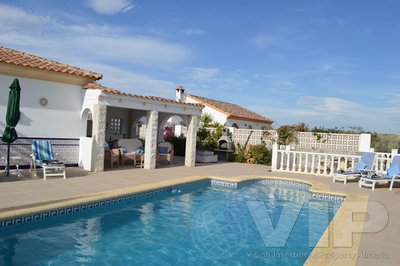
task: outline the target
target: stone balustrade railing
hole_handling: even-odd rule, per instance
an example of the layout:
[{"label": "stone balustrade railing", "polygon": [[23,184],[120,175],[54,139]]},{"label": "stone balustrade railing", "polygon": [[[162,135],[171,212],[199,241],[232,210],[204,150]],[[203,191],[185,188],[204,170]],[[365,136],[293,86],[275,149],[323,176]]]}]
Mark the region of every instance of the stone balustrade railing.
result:
[{"label": "stone balustrade railing", "polygon": [[392,157],[398,153],[398,150],[393,148],[392,153],[388,153],[378,152],[375,153],[376,155],[374,167],[373,169],[377,171],[384,171],[388,168],[390,167]]},{"label": "stone balustrade railing", "polygon": [[[326,153],[308,152],[288,150],[280,150],[277,145],[273,145],[272,158],[272,171],[298,173],[318,175],[326,175],[331,176],[336,172],[342,170],[348,170],[354,168],[359,161],[361,156],[359,155],[340,154]],[[393,153],[377,153],[376,159],[372,170],[384,171],[390,167],[391,159],[393,155],[397,154],[397,150],[393,150]]]}]

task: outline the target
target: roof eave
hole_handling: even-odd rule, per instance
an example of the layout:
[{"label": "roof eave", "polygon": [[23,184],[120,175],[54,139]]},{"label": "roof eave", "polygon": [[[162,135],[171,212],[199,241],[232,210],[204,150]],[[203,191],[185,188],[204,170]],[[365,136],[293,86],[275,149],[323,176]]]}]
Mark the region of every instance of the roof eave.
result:
[{"label": "roof eave", "polygon": [[227,117],[229,118],[227,119],[232,119],[246,121],[256,122],[260,123],[271,124],[274,122],[272,120],[264,119],[266,120],[253,118],[244,117],[236,116],[232,115]]}]

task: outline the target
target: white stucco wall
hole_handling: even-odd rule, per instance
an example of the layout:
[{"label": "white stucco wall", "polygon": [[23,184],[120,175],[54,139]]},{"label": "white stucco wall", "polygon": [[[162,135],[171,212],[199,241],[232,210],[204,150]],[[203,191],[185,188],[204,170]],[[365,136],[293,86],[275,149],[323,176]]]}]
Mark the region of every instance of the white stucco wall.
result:
[{"label": "white stucco wall", "polygon": [[[16,129],[20,137],[36,137],[59,138],[78,138],[85,135],[86,129],[86,122],[82,122],[80,118],[84,92],[80,86],[76,85],[17,77],[21,86],[21,99],[20,103],[21,117]],[[0,74],[0,133],[4,132],[5,124],[5,118],[10,84],[12,83],[15,77]],[[41,106],[39,102],[40,98],[46,98],[48,102],[47,106]]]},{"label": "white stucco wall", "polygon": [[246,121],[234,119],[227,119],[227,123],[226,121],[227,127],[232,127],[233,124],[236,123],[240,129],[247,129],[249,125],[253,129],[264,129],[262,128],[264,125],[265,129],[271,129],[271,125],[266,123],[262,123],[251,121]]},{"label": "white stucco wall", "polygon": [[92,159],[92,138],[90,137],[81,137],[79,143],[79,159],[78,164],[79,166],[85,168],[83,169],[89,170],[91,169]]}]

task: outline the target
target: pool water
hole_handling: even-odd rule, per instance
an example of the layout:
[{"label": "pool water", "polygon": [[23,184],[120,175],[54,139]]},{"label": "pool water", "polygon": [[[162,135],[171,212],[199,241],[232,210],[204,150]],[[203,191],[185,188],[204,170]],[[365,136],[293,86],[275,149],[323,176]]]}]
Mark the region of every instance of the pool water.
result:
[{"label": "pool water", "polygon": [[339,207],[340,203],[312,200],[311,193],[304,189],[285,187],[274,184],[265,184],[257,182],[235,189],[206,185],[202,185],[191,191],[175,189],[146,201],[135,201],[130,203],[42,221],[0,230],[0,265],[222,265],[302,265],[320,238]]}]

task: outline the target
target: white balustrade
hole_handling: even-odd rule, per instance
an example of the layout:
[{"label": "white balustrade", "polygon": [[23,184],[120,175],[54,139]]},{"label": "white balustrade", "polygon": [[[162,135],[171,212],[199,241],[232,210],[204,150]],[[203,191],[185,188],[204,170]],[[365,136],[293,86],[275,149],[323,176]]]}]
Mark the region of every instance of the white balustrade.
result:
[{"label": "white balustrade", "polygon": [[391,161],[393,155],[397,154],[397,150],[395,150],[395,152],[390,153],[376,152],[376,157],[375,164],[373,169],[377,171],[384,171],[388,168],[390,167]]},{"label": "white balustrade", "polygon": [[[274,170],[282,172],[304,173],[306,174],[325,175],[332,176],[336,172],[340,170],[346,170],[353,169],[359,161],[361,157],[360,155],[339,154],[327,153],[306,152],[302,151],[284,150],[277,149],[277,145],[274,145],[274,149],[273,153],[277,155],[273,157],[274,163]],[[392,153],[376,153],[375,163],[372,170],[384,171],[389,167],[393,156],[397,154],[397,150],[393,150]]]},{"label": "white balustrade", "polygon": [[[359,162],[360,156],[354,155],[333,154],[321,153],[305,152],[299,151],[277,150],[277,158],[272,158],[277,160],[276,165],[276,171],[285,172],[303,173],[307,174],[326,175],[333,175],[334,172],[341,169],[345,170],[350,169],[355,161]],[[346,168],[345,166],[349,163],[349,164]]]}]

